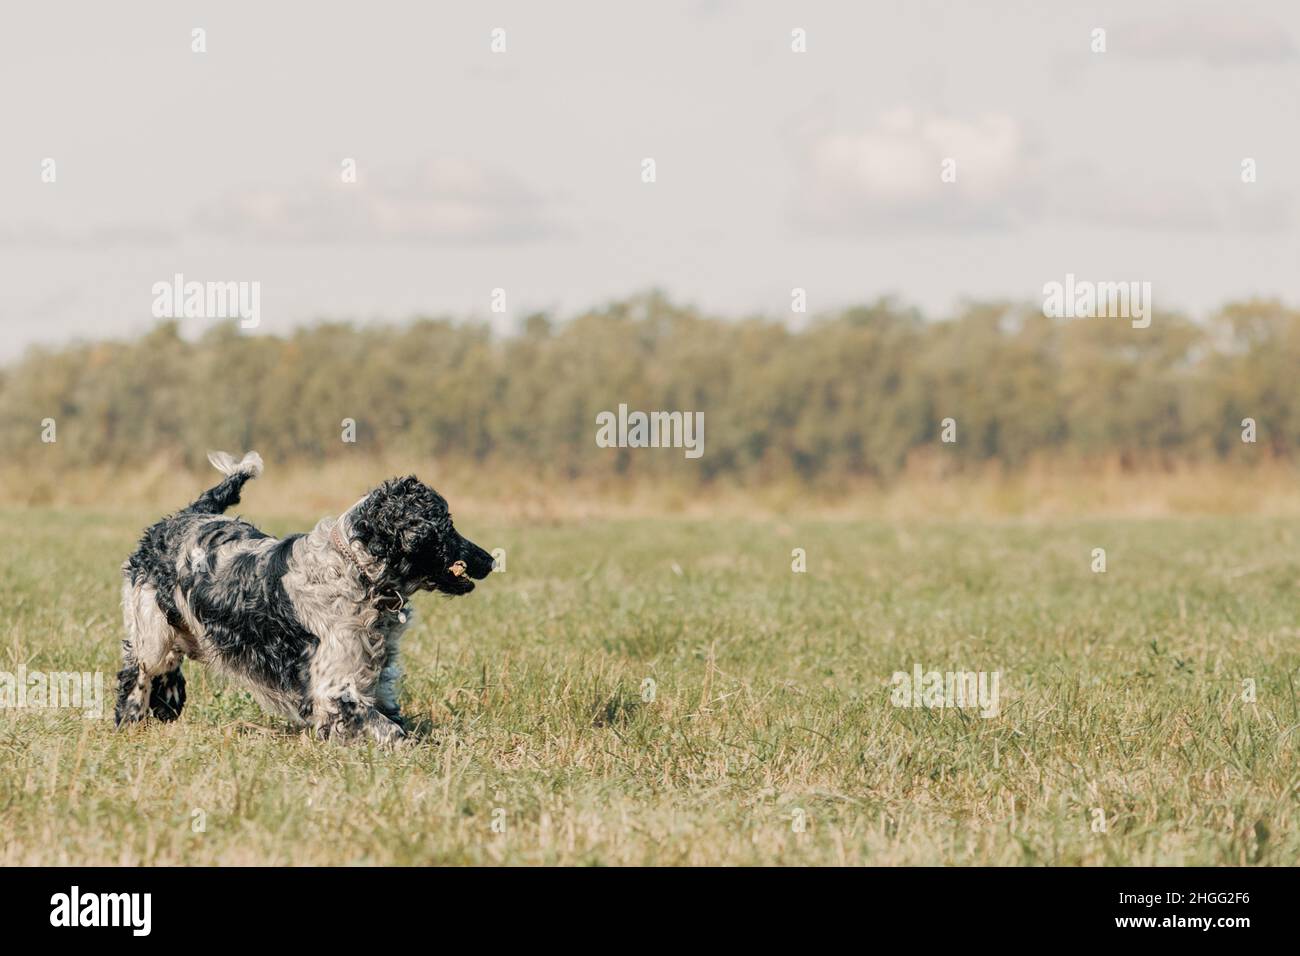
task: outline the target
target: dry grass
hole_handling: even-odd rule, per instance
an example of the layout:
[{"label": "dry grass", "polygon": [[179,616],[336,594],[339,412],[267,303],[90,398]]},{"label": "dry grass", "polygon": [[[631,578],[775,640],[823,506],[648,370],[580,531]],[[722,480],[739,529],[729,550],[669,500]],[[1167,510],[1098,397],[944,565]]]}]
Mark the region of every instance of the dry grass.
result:
[{"label": "dry grass", "polygon": [[[950,473],[938,456],[915,456],[906,476],[884,485],[866,482],[850,488],[813,489],[784,481],[743,488],[725,482],[694,489],[659,480],[559,481],[509,467],[361,457],[312,465],[280,465],[272,461],[255,488],[258,510],[316,516],[334,514],[386,477],[414,472],[444,492],[458,512],[492,514],[503,520],[536,522],[606,518],[651,518],[663,515],[703,518],[777,517],[791,513],[824,518],[941,521],[1007,517],[1037,519],[1199,515],[1300,517],[1300,470],[1277,460],[1256,466],[1221,464],[1179,465],[1160,470],[1129,470],[1111,462],[1037,464],[1007,473],[994,466],[982,472]],[[194,473],[161,458],[125,471],[103,468],[63,472],[0,467],[0,501],[13,505],[102,509],[130,507],[163,512],[191,499],[214,480],[210,468]]]},{"label": "dry grass", "polygon": [[[0,864],[451,863],[1293,864],[1300,855],[1296,587],[1300,574],[1300,521],[1247,518],[964,522],[784,520],[504,521],[459,503],[462,530],[486,545],[507,548],[507,567],[466,600],[423,599],[408,649],[404,706],[417,723],[418,741],[391,753],[307,741],[206,671],[189,664],[190,704],[179,723],[114,733],[110,723],[53,711],[0,712]],[[143,524],[168,503],[124,513],[43,509],[5,512],[8,546],[0,554],[0,669],[116,669],[117,566]],[[891,707],[889,676],[918,662],[928,668],[1001,671],[1002,714]],[[320,510],[315,502],[269,521],[261,483],[246,495],[245,515],[277,532],[300,528]],[[1089,572],[1091,548],[1108,548],[1108,573]],[[808,574],[790,572],[793,547],[807,549]],[[1242,701],[1245,678],[1256,681],[1257,702]],[[1108,832],[1093,832],[1094,808],[1104,811]],[[655,681],[654,701],[642,700],[646,678]],[[794,832],[796,810],[806,814],[806,832]]]}]

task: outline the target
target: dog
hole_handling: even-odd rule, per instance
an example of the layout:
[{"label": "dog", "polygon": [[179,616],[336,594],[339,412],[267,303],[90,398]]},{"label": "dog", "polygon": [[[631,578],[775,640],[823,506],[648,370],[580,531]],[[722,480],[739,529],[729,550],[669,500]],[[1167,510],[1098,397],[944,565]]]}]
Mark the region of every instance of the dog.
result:
[{"label": "dog", "polygon": [[250,690],[266,710],[313,730],[317,737],[339,740],[370,739],[386,745],[406,736],[398,701],[399,643],[413,616],[410,598],[419,589],[464,596],[494,568],[492,555],[457,533],[445,499],[413,475],[385,481],[336,518],[324,518],[309,532],[275,538],[225,511],[239,502],[243,485],[263,472],[261,456],[251,451],[238,461],[225,452],[211,452],[208,460],[226,477],[184,509],[150,526],[122,568],[125,635],[115,715],[118,728],[152,716],[168,722],[180,717],[186,698],[182,664],[185,657],[213,666]]}]

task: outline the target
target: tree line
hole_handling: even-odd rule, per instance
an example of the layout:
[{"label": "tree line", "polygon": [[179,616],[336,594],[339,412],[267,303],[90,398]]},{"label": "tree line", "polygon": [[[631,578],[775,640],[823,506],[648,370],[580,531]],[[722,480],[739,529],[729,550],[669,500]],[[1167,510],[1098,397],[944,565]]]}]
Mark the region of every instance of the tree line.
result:
[{"label": "tree line", "polygon": [[[639,476],[688,482],[792,480],[825,485],[861,477],[890,480],[915,456],[940,456],[953,469],[993,461],[1013,469],[1037,459],[1118,461],[1130,467],[1161,467],[1184,460],[1291,458],[1300,446],[1300,312],[1272,300],[1232,303],[1204,321],[1158,312],[1147,329],[1119,319],[1052,319],[1034,307],[1017,303],[970,304],[950,319],[931,320],[888,299],[814,318],[798,329],[770,318],[717,319],[649,292],[559,321],[545,313],[529,316],[515,336],[493,336],[484,323],[423,318],[397,325],[319,324],[282,336],[244,332],[234,323],[216,324],[197,336],[169,321],[138,338],[35,349],[0,372],[0,425],[9,462],[47,468],[104,463],[127,466],[157,455],[199,468],[208,449],[259,450],[268,461],[310,463],[358,453],[520,468],[548,479]],[[600,447],[596,417],[622,405],[642,411],[702,412],[706,426],[703,455],[690,459],[677,450]],[[44,421],[56,427],[57,456],[42,439]]]}]

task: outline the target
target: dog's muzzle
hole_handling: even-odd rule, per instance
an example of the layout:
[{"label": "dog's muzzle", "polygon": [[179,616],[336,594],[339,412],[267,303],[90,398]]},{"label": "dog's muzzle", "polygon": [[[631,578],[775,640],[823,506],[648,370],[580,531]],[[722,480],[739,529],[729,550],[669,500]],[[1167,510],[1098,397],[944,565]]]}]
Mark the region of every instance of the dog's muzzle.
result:
[{"label": "dog's muzzle", "polygon": [[444,575],[439,575],[430,583],[433,589],[456,595],[468,593],[474,589],[474,580],[480,580],[490,574],[494,566],[494,560],[490,554],[462,537],[458,548],[453,553],[460,554],[448,567]]}]

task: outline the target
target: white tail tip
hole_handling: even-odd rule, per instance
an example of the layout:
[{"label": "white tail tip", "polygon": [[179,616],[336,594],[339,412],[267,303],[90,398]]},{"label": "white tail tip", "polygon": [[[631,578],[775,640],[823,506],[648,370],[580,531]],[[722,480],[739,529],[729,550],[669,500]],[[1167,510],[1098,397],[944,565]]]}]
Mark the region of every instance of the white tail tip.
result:
[{"label": "white tail tip", "polygon": [[219,471],[228,476],[240,474],[255,478],[263,472],[263,462],[261,456],[255,451],[248,452],[241,460],[237,461],[228,453],[221,451],[210,451],[207,456],[210,463]]}]

